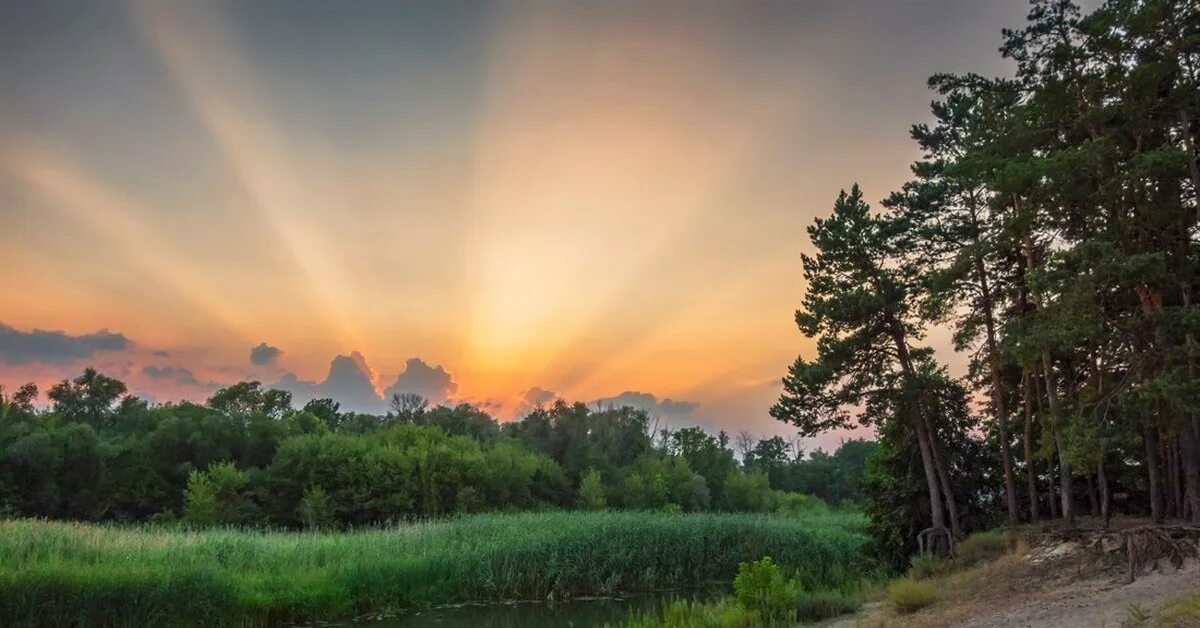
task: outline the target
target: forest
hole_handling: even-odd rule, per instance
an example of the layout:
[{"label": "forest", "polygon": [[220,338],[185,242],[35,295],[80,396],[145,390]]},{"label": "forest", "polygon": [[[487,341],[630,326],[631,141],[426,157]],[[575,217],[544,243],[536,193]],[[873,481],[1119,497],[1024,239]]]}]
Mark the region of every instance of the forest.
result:
[{"label": "forest", "polygon": [[341,528],[384,524],[473,512],[553,509],[772,512],[779,509],[805,510],[859,501],[857,483],[874,445],[863,441],[847,441],[836,453],[812,452],[806,457],[780,436],[759,440],[742,433],[740,461],[725,433],[711,435],[698,428],[658,429],[647,412],[629,407],[595,408],[561,401],[504,424],[469,404],[429,407],[425,399],[409,394],[396,396],[384,416],[341,412],[336,401],[319,397],[296,409],[289,393],[245,381],[217,391],[203,404],[184,402],[152,406],[127,393],[124,383],[89,369],[78,377],[55,385],[47,393],[48,407],[37,408],[38,389],[30,384],[0,398],[0,501],[7,515],[93,521],[180,521],[193,524],[311,528]]},{"label": "forest", "polygon": [[[1005,30],[1001,54],[1016,67],[1012,78],[941,74],[931,77],[932,121],[911,127],[923,157],[911,166],[912,178],[872,211],[857,185],[839,195],[830,214],[808,228],[815,251],[803,259],[807,290],[795,323],[818,343],[817,355],[798,359],[785,377],[785,392],[771,413],[809,435],[857,424],[876,426],[880,439],[876,478],[891,483],[896,502],[867,504],[876,533],[911,551],[949,553],[956,538],[996,517],[1010,524],[1058,518],[1069,528],[1083,512],[1107,519],[1118,511],[1200,522],[1200,387],[1197,380],[1200,311],[1197,307],[1200,109],[1200,16],[1192,2],[1111,0],[1086,16],[1068,0],[1037,0],[1024,28]],[[970,360],[967,376],[956,378],[924,340],[932,328],[952,328],[955,348]],[[911,498],[908,517],[894,517]]]}]

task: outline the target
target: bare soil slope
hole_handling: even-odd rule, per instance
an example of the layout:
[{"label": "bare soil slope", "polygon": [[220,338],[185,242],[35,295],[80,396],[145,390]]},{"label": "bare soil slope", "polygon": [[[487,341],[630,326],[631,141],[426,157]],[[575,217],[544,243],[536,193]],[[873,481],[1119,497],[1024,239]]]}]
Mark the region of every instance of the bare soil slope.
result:
[{"label": "bare soil slope", "polygon": [[[1123,548],[1107,547],[1095,538],[1068,541],[1059,534],[1027,530],[1029,541],[1007,556],[967,571],[933,579],[939,591],[939,602],[916,613],[901,616],[885,600],[869,604],[859,614],[830,624],[841,627],[960,627],[985,628],[1012,627],[1110,628],[1140,626],[1200,627],[1200,618],[1167,621],[1156,613],[1167,601],[1183,596],[1200,594],[1200,562],[1188,557],[1178,569],[1168,557],[1151,557],[1132,584],[1128,579],[1128,562]],[[1128,527],[1142,522],[1126,521],[1119,524]]]}]

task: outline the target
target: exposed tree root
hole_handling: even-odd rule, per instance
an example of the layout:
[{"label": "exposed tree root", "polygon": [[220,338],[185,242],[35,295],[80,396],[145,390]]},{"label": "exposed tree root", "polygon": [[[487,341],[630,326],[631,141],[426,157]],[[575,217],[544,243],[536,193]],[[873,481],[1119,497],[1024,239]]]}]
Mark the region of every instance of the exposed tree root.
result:
[{"label": "exposed tree root", "polygon": [[920,555],[930,554],[941,557],[951,557],[955,555],[955,539],[949,528],[944,527],[931,527],[923,530],[916,536]]},{"label": "exposed tree root", "polygon": [[1113,531],[1089,530],[1063,530],[1049,535],[1064,541],[1076,541],[1082,547],[1098,555],[1103,559],[1121,556],[1127,570],[1127,582],[1133,582],[1149,566],[1165,559],[1178,570],[1187,558],[1200,558],[1200,525],[1177,524],[1173,525],[1148,525]]}]

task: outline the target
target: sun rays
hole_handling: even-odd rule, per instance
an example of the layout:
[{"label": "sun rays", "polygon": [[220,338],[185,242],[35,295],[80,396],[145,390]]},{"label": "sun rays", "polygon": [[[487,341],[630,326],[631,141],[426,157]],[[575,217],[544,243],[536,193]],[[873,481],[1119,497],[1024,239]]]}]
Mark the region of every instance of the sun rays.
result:
[{"label": "sun rays", "polygon": [[362,337],[338,306],[350,297],[342,289],[345,275],[336,259],[323,255],[327,245],[306,222],[306,213],[317,211],[338,211],[338,207],[321,207],[312,190],[304,187],[293,169],[268,113],[254,93],[252,79],[244,72],[245,65],[237,54],[237,43],[225,33],[220,16],[196,3],[163,3],[135,1],[130,4],[131,12],[174,80],[187,95],[190,103],[254,204],[273,229],[279,241],[310,284],[316,305],[335,339],[352,347],[362,346]]},{"label": "sun rays", "polygon": [[[794,353],[790,297],[763,307],[782,283],[795,295],[800,290],[795,240],[778,227],[796,222],[778,218],[796,202],[794,186],[778,183],[780,146],[810,112],[802,87],[819,82],[797,63],[785,78],[757,76],[754,55],[718,8],[670,17],[649,6],[623,11],[567,5],[495,5],[476,67],[461,75],[478,81],[471,103],[448,102],[412,121],[412,103],[356,125],[378,127],[381,137],[409,124],[440,129],[434,145],[363,144],[297,126],[312,116],[346,115],[338,103],[364,94],[340,94],[299,70],[300,89],[278,77],[244,23],[246,6],[132,0],[123,11],[167,96],[194,128],[171,140],[198,147],[214,180],[189,204],[221,208],[210,216],[194,215],[204,246],[175,246],[193,234],[157,230],[182,219],[183,210],[96,165],[94,153],[51,150],[58,138],[29,135],[1,144],[4,171],[39,197],[54,215],[78,222],[122,252],[129,265],[228,332],[236,341],[203,334],[180,343],[218,346],[225,357],[264,341],[283,347],[287,369],[306,379],[320,375],[332,355],[360,351],[386,382],[415,354],[447,368],[462,386],[458,398],[520,406],[522,391],[542,386],[570,399],[595,399],[630,390],[719,403],[754,391]],[[397,68],[394,87],[363,93],[394,96],[424,84]],[[332,52],[302,50],[300,65]],[[192,184],[191,172],[163,172]],[[296,94],[308,94],[320,102],[295,102]],[[134,328],[134,316],[110,324]]]},{"label": "sun rays", "polygon": [[510,14],[496,36],[474,179],[468,269],[470,317],[464,360],[495,371],[516,370],[572,388],[628,351],[686,309],[720,297],[720,291],[738,275],[723,272],[679,305],[655,298],[664,260],[712,234],[696,227],[717,228],[742,209],[730,203],[730,195],[787,118],[800,115],[802,102],[737,89],[722,34],[714,24],[698,18],[670,27],[649,28],[635,20],[539,7]]}]

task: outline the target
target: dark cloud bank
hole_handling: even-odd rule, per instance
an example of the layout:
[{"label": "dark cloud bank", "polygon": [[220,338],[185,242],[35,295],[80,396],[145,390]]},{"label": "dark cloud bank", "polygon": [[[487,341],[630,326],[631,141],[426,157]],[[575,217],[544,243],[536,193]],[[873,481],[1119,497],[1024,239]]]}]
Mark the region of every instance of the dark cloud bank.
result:
[{"label": "dark cloud bank", "polygon": [[58,365],[69,365],[81,359],[90,357],[100,352],[124,350],[133,345],[126,336],[103,329],[93,333],[75,336],[59,331],[49,331],[37,329],[27,332],[18,330],[0,322],[0,360],[11,365],[22,365],[37,362]]}]

